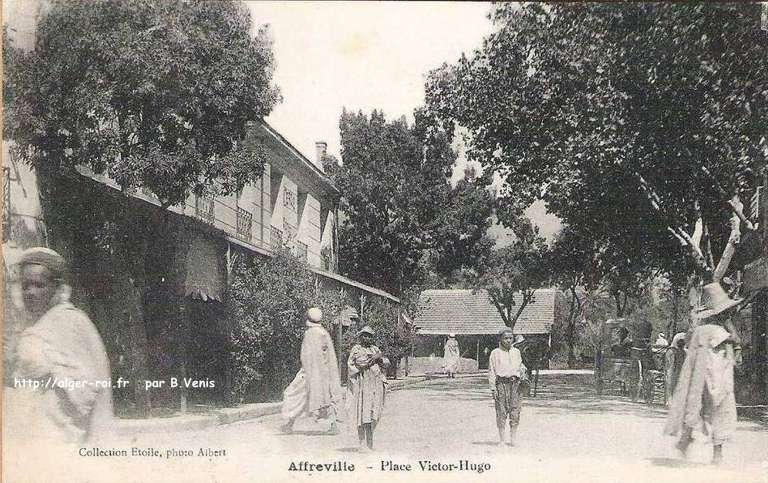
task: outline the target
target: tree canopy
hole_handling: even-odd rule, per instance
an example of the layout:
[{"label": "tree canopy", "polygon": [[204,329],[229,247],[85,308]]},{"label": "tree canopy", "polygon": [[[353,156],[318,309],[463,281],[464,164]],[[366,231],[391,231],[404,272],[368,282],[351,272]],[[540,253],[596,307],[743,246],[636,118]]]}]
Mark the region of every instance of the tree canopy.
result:
[{"label": "tree canopy", "polygon": [[41,172],[61,173],[83,164],[97,173],[109,174],[124,190],[142,186],[152,191],[167,207],[183,201],[191,190],[201,192],[217,181],[217,188],[229,193],[260,176],[263,170],[263,154],[257,146],[246,146],[247,123],[265,117],[280,98],[272,79],[274,60],[267,29],[263,28],[252,38],[250,12],[239,3],[223,2],[160,0],[121,0],[108,2],[79,1],[56,1],[38,25],[35,49],[5,57],[5,139],[14,139],[23,158]]},{"label": "tree canopy", "polygon": [[490,15],[497,28],[471,56],[432,72],[427,83],[428,107],[450,127],[461,126],[469,131],[467,156],[503,177],[505,184],[500,196],[511,206],[526,205],[541,197],[550,211],[613,254],[614,262],[690,271],[692,265],[676,262],[688,253],[669,229],[694,232],[694,223],[701,215],[704,231],[702,250],[710,277],[714,267],[711,252],[723,252],[733,211],[727,203],[737,192],[746,206],[755,186],[738,173],[756,172],[765,165],[765,120],[768,109],[768,40],[760,28],[760,4],[667,4],[663,3],[611,4],[498,4]]},{"label": "tree canopy", "polygon": [[456,156],[445,134],[435,128],[424,114],[417,110],[414,125],[409,125],[404,119],[388,121],[382,112],[374,111],[369,115],[344,111],[340,120],[342,165],[335,168],[331,175],[342,193],[341,208],[340,246],[344,255],[340,261],[340,270],[356,279],[398,294],[404,293],[421,281],[428,271],[436,271],[446,276],[464,266],[472,265],[490,249],[491,244],[486,235],[493,209],[493,195],[488,189],[488,179],[470,172],[454,187],[449,182]]}]

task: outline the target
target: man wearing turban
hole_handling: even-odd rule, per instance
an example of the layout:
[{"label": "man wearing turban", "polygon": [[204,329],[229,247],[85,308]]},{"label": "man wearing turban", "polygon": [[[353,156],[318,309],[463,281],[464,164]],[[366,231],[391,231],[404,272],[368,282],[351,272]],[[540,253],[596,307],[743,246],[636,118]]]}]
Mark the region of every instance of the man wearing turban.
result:
[{"label": "man wearing turban", "polygon": [[303,414],[309,414],[317,420],[326,417],[332,420],[329,432],[334,434],[338,432],[336,425],[336,409],[342,396],[338,364],[332,340],[328,332],[320,323],[322,319],[322,312],[319,308],[313,307],[306,311],[305,331],[301,348],[301,368],[289,386],[285,389],[281,411],[286,422],[281,428],[283,432],[291,433],[296,419]]},{"label": "man wearing turban", "polygon": [[15,408],[22,412],[14,413],[14,437],[27,440],[45,439],[50,441],[81,444],[102,437],[111,429],[113,416],[109,364],[106,352],[99,333],[86,314],[69,303],[70,287],[66,283],[67,263],[57,252],[46,248],[38,247],[23,251],[19,264],[24,306],[31,324],[21,332],[16,346],[12,379]]}]

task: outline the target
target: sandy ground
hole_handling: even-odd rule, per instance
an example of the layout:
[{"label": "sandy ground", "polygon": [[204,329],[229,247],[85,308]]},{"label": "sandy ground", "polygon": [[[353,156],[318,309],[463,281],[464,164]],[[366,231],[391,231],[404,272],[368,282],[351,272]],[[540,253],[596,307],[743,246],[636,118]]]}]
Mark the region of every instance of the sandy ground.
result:
[{"label": "sandy ground", "polygon": [[[487,386],[482,377],[432,380],[388,394],[386,411],[375,434],[375,452],[360,452],[354,430],[343,425],[341,435],[324,435],[325,426],[311,421],[300,420],[293,435],[279,433],[280,417],[274,416],[198,431],[147,435],[80,448],[53,448],[38,444],[21,446],[8,444],[4,448],[4,482],[158,482],[389,481],[664,482],[668,481],[768,483],[768,425],[740,420],[734,440],[725,447],[725,463],[718,468],[705,464],[712,450],[703,442],[695,448],[692,460],[682,460],[672,449],[673,440],[661,434],[666,412],[662,407],[632,403],[617,394],[598,399],[588,384],[589,376],[546,376],[537,398],[525,398],[517,445],[498,447],[493,406]],[[94,448],[128,452],[128,456],[86,456]],[[130,455],[135,449],[151,456]]]}]

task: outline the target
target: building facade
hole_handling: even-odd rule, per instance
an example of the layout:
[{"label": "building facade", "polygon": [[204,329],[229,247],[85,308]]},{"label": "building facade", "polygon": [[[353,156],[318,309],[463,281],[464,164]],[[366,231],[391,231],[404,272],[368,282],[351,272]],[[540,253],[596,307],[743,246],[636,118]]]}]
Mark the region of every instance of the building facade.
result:
[{"label": "building facade", "polygon": [[[3,140],[3,251],[6,273],[6,328],[13,328],[22,308],[14,266],[18,254],[26,247],[44,245],[60,251],[72,264],[73,301],[88,312],[103,337],[114,375],[136,381],[166,379],[170,376],[213,377],[221,380],[215,391],[159,389],[151,394],[152,406],[187,408],[189,403],[226,399],[233,362],[227,334],[232,330],[226,303],[231,265],[238,257],[269,258],[284,246],[304,262],[315,277],[317,286],[344,293],[353,312],[364,314],[366,300],[378,299],[398,306],[400,299],[337,273],[339,254],[337,235],[339,192],[321,168],[325,143],[318,143],[317,164],[304,156],[264,120],[250,123],[245,144],[266,153],[263,176],[231,195],[190,195],[182,204],[165,209],[151,191],[139,189],[125,196],[112,178],[81,166],[76,174],[61,180],[68,198],[41,203],[39,185],[35,172],[21,160],[12,158],[13,140]],[[130,263],[111,255],[94,241],[103,223],[112,221],[116,211],[129,211],[134,226],[153,226],[150,230],[138,230],[132,243],[139,247]],[[36,22],[46,12],[48,1],[4,1],[9,37],[22,49],[34,48]],[[87,215],[63,225],[46,218],[46,207],[52,202]],[[118,411],[128,415],[147,395],[136,389],[115,392]],[[352,326],[339,320],[333,337],[340,345],[344,326]]]},{"label": "building facade", "polygon": [[[414,322],[416,329],[416,342],[414,346],[412,365],[417,372],[421,366],[427,371],[439,371],[443,353],[443,344],[449,334],[455,334],[459,342],[462,357],[474,360],[476,368],[483,369],[487,368],[490,351],[498,345],[498,333],[506,326],[496,307],[492,304],[486,291],[467,289],[440,289],[421,292],[419,312]],[[534,297],[525,307],[516,321],[513,332],[529,340],[541,340],[548,341],[553,324],[563,315],[562,310],[563,295],[558,289],[543,288],[535,291]],[[517,293],[515,297],[518,305],[522,302],[522,296]]]}]

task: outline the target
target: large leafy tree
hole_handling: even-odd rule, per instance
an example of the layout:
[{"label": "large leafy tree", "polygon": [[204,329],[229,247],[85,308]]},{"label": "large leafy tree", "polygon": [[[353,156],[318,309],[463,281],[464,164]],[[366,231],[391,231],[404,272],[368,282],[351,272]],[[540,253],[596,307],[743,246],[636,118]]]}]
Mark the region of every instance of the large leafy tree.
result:
[{"label": "large leafy tree", "polygon": [[488,179],[470,173],[453,188],[449,181],[456,156],[445,133],[435,129],[430,119],[417,110],[414,125],[408,125],[404,119],[387,121],[383,113],[375,111],[370,114],[343,112],[340,122],[342,153],[342,165],[337,167],[332,175],[342,194],[341,206],[343,215],[340,231],[340,243],[344,256],[340,261],[341,271],[357,279],[397,294],[403,294],[422,281],[428,272],[437,271],[445,275],[475,263],[490,247],[486,234],[493,208],[493,196],[488,190]]},{"label": "large leafy tree", "polygon": [[226,2],[121,0],[112,2],[56,2],[39,24],[35,50],[17,56],[6,72],[6,91],[13,101],[6,105],[5,137],[14,140],[25,160],[39,171],[60,174],[81,164],[113,178],[124,189],[143,187],[150,189],[166,206],[182,203],[192,189],[201,192],[215,180],[222,189],[230,192],[259,177],[263,169],[263,153],[245,143],[247,123],[265,117],[278,100],[278,92],[272,84],[273,56],[265,29],[252,38],[250,13],[240,4]]},{"label": "large leafy tree", "polygon": [[[133,385],[139,389],[147,376],[147,349],[142,300],[148,288],[147,257],[159,251],[152,246],[174,235],[164,232],[166,211],[156,212],[151,220],[141,216],[127,197],[110,210],[95,210],[102,203],[85,198],[94,191],[78,187],[77,166],[111,177],[125,195],[140,187],[156,195],[163,209],[181,203],[193,192],[201,195],[204,191],[233,192],[263,173],[263,151],[248,141],[248,123],[267,115],[280,97],[272,81],[274,58],[266,29],[253,38],[248,10],[236,2],[128,0],[104,1],[53,1],[50,9],[39,22],[34,49],[28,52],[15,51],[4,57],[5,139],[11,139],[20,158],[35,168],[39,179],[43,210],[51,244],[71,259],[76,252],[90,251],[91,259],[108,258],[116,278],[112,285],[113,311],[126,319]],[[149,395],[137,388],[136,401],[141,412],[147,414]]]},{"label": "large leafy tree", "polygon": [[[670,270],[690,270],[690,266],[675,261],[690,254],[705,281],[723,277],[714,254],[726,253],[734,234],[728,221],[738,210],[743,216],[741,230],[747,229],[748,209],[739,210],[739,202],[746,204],[755,186],[740,186],[738,173],[762,169],[768,84],[764,75],[768,62],[768,44],[760,26],[759,4],[671,4],[647,3],[617,5],[613,4],[498,4],[490,15],[498,28],[472,56],[432,72],[427,85],[428,107],[451,125],[460,125],[469,131],[468,156],[502,176],[506,184],[501,197],[521,205],[543,197],[550,211],[611,249],[617,262],[664,267]],[[698,219],[702,228],[701,236],[691,236]]]},{"label": "large leafy tree", "polygon": [[549,249],[544,238],[539,235],[537,227],[525,218],[519,218],[515,225],[515,241],[511,244],[493,251],[482,263],[473,282],[474,288],[485,290],[491,303],[495,306],[505,324],[513,330],[519,317],[527,305],[534,300],[536,290],[548,284],[550,272],[548,267]]}]

